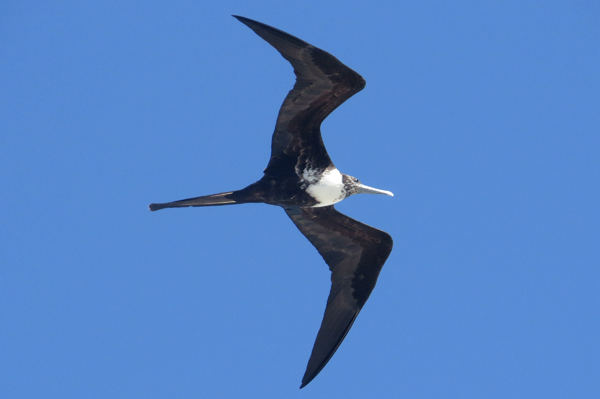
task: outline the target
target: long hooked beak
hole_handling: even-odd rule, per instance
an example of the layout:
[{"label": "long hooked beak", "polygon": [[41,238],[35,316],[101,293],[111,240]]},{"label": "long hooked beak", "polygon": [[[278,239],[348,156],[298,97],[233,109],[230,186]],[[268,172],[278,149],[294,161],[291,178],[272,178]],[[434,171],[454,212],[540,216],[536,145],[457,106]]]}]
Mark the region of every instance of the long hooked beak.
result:
[{"label": "long hooked beak", "polygon": [[391,196],[395,196],[394,195],[393,193],[389,191],[376,189],[362,184],[361,183],[358,187],[358,192],[356,193],[373,194],[382,194]]}]

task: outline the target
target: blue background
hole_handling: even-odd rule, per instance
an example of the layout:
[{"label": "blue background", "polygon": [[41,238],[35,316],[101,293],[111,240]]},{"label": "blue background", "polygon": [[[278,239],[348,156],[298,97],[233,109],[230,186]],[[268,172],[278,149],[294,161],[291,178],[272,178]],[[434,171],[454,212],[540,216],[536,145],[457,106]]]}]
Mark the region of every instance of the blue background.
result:
[{"label": "blue background", "polygon": [[[596,1],[279,1],[51,1],[3,1],[0,12],[0,397],[5,398],[575,398],[600,398],[600,4]],[[270,139],[279,106],[293,82],[292,68],[277,52],[229,14],[238,14],[273,25],[330,52],[365,77],[368,86],[329,117],[321,130],[337,168],[371,186],[393,191],[396,197],[356,196],[338,205],[340,211],[392,234],[396,244],[372,295],[344,343],[325,369],[305,390],[298,389],[322,316],[329,287],[328,267],[278,206],[254,205],[149,212],[146,205],[241,188],[258,179],[269,158]]]}]

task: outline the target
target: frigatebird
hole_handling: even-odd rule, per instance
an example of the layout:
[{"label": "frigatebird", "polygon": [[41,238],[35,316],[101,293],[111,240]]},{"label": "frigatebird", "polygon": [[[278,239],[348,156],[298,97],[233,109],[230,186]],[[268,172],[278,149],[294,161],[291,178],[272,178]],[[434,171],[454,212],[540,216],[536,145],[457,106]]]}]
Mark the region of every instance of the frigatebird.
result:
[{"label": "frigatebird", "polygon": [[314,379],[328,362],[341,344],[374,288],[380,272],[392,249],[393,241],[389,234],[348,217],[335,209],[334,204],[354,194],[383,194],[393,196],[391,192],[365,186],[356,178],[339,172],[328,155],[320,131],[320,125],[329,114],[350,97],[364,88],[365,80],[357,73],[328,53],[278,29],[244,17],[234,16],[275,48],[293,67],[296,77],[295,85],[285,98],[278,115],[271,145],[271,157],[262,178],[244,189],[164,203],[153,203],[149,207],[152,212],[164,208],[213,206],[249,203],[263,203],[281,206],[296,226],[318,251],[330,268],[332,284],[323,319],[300,388],[304,387]]}]

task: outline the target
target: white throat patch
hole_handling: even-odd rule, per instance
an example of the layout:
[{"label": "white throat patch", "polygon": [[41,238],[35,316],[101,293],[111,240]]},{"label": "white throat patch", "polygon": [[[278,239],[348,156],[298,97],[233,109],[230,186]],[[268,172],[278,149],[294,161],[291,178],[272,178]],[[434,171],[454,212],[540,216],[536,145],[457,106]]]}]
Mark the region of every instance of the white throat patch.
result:
[{"label": "white throat patch", "polygon": [[310,184],[306,188],[306,192],[315,199],[319,203],[314,207],[320,207],[332,205],[344,199],[344,187],[342,175],[336,168],[324,172],[319,181],[315,181],[314,174],[309,171],[305,171],[303,175],[304,179]]}]

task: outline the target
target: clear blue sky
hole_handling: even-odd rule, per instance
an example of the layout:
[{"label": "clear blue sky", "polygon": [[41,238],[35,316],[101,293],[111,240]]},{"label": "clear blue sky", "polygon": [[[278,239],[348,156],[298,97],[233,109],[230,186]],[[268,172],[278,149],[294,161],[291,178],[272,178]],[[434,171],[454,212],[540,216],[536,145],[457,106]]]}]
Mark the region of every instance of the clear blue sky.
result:
[{"label": "clear blue sky", "polygon": [[[597,1],[314,1],[104,1],[2,2],[0,14],[0,398],[599,398],[600,392],[600,6]],[[294,80],[290,65],[271,47],[230,14],[244,15],[287,31],[331,53],[365,77],[367,88],[338,109],[323,125],[323,138],[337,167],[371,186],[395,192],[396,197],[354,196],[337,206],[343,213],[391,233],[396,245],[365,308],[334,358],[306,389],[298,389],[322,316],[329,288],[328,268],[279,207],[254,205],[148,212],[148,204],[237,189],[258,179],[268,160],[270,139],[278,109]]]}]

